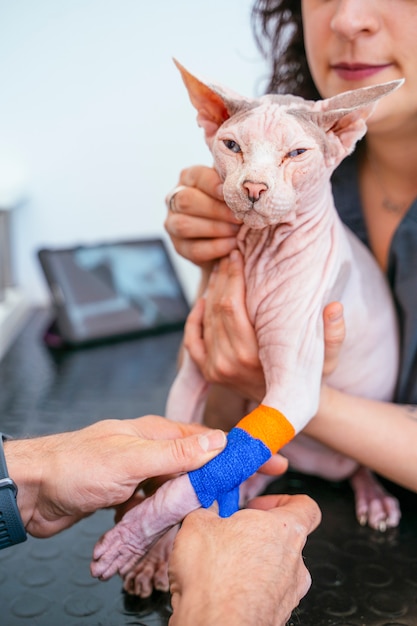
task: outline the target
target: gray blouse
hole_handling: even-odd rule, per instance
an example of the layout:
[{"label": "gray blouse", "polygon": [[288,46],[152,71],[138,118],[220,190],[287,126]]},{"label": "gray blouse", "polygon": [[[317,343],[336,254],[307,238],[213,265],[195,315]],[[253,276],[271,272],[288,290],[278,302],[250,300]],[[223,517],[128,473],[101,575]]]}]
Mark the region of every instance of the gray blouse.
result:
[{"label": "gray blouse", "polygon": [[[392,240],[388,258],[387,278],[392,291],[398,315],[400,331],[400,347],[401,351],[400,368],[395,397],[395,402],[402,403],[417,404],[417,198],[411,206],[399,225]],[[362,213],[357,174],[357,161],[356,152],[343,161],[334,173],[332,179],[334,197],[337,210],[343,222],[369,247],[369,243],[364,219]]]}]

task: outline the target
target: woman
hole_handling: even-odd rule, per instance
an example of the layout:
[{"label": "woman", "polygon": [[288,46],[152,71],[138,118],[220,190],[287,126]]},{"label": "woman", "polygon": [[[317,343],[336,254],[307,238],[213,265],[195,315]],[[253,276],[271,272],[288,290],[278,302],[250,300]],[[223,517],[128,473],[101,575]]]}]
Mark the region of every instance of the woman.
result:
[{"label": "woman", "polygon": [[[344,91],[405,77],[404,86],[379,103],[368,124],[368,133],[353,155],[342,163],[333,178],[336,206],[343,220],[369,247],[388,278],[398,310],[401,336],[401,364],[394,404],[383,403],[353,397],[323,385],[319,410],[305,430],[307,434],[407,488],[417,491],[417,474],[414,469],[417,458],[417,326],[417,275],[414,269],[417,265],[417,66],[417,0],[257,0],[253,17],[259,21],[258,40],[273,62],[269,89],[295,93],[307,97],[329,97]],[[191,354],[210,380],[219,382],[260,400],[263,392],[263,378],[257,358],[256,342],[245,312],[241,259],[237,253],[230,254],[235,247],[235,236],[239,226],[223,203],[220,182],[215,172],[209,168],[195,167],[183,171],[174,194],[170,194],[166,228],[178,252],[202,268],[201,290],[207,286],[207,279],[215,259],[225,256],[217,271],[217,286],[210,285],[205,305],[199,302],[187,326],[185,341]],[[341,315],[339,306],[326,310],[325,321],[327,337],[335,327],[332,362],[340,342]],[[204,316],[206,342],[202,340],[201,323]]]}]

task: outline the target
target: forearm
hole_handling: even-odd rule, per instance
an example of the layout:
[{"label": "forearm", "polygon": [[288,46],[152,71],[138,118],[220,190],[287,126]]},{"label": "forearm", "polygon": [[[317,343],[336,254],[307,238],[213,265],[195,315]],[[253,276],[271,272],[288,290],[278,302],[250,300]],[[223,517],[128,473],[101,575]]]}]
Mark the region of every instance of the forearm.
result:
[{"label": "forearm", "polygon": [[369,467],[383,476],[413,491],[417,491],[417,476],[415,469],[417,462],[417,411],[413,407],[355,397],[324,386],[317,416],[312,419],[305,429],[305,433],[315,439]]}]

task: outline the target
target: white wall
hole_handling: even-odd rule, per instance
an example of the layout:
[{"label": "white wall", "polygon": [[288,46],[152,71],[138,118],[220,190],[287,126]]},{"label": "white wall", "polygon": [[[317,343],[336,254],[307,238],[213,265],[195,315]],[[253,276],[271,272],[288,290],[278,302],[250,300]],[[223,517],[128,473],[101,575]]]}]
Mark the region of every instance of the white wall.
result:
[{"label": "white wall", "polygon": [[[210,157],[180,77],[171,60],[173,55],[193,72],[218,81],[245,95],[260,94],[265,67],[255,46],[250,24],[251,0],[68,0],[0,0],[0,195],[25,195],[26,201],[14,213],[14,263],[17,282],[34,303],[45,301],[47,294],[35,254],[38,248],[124,238],[164,235],[165,195],[176,182],[180,168],[196,163],[210,164]],[[190,296],[198,273],[187,261],[175,260]]]}]

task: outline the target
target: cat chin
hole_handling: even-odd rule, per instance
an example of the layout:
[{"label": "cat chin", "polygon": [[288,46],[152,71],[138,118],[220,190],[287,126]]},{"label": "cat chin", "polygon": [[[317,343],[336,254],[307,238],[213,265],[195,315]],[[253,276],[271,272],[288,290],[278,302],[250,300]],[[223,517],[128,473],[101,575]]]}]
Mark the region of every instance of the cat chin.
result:
[{"label": "cat chin", "polygon": [[260,230],[276,224],[278,222],[274,219],[272,221],[270,217],[263,216],[259,214],[251,212],[235,216],[243,220],[243,223],[248,227],[255,230]]}]

